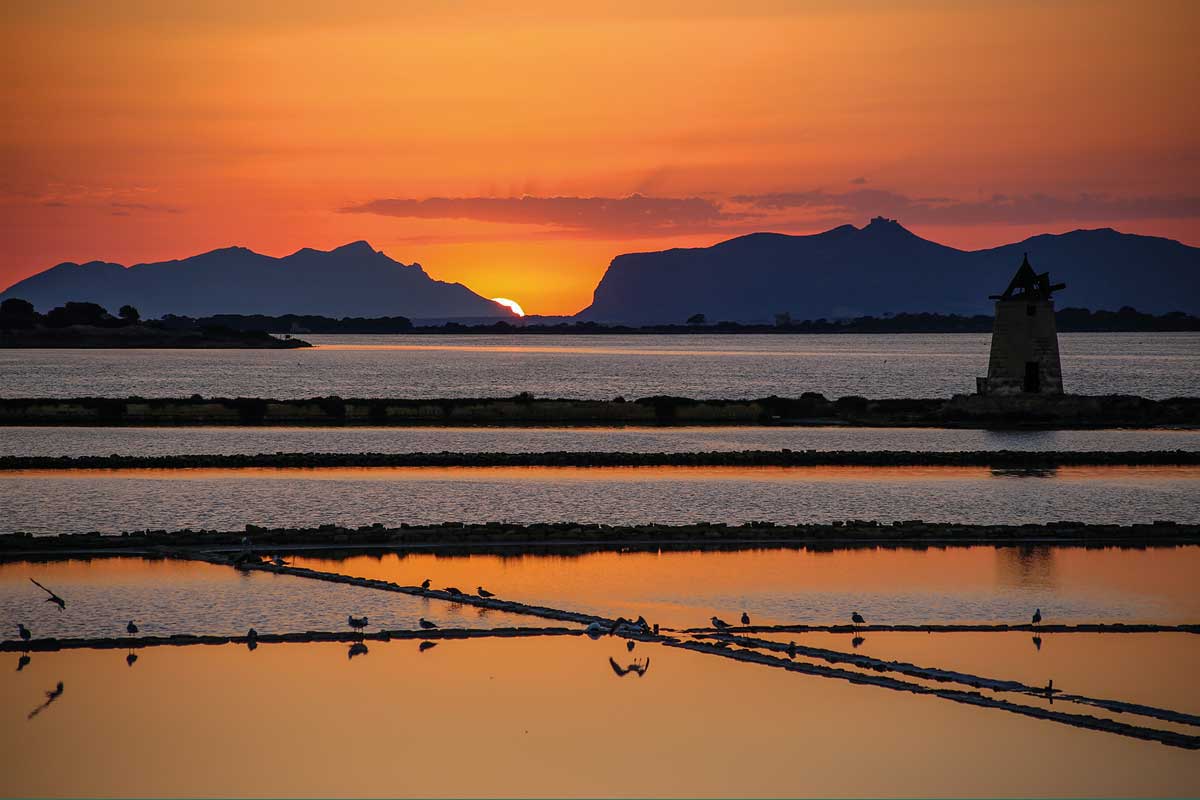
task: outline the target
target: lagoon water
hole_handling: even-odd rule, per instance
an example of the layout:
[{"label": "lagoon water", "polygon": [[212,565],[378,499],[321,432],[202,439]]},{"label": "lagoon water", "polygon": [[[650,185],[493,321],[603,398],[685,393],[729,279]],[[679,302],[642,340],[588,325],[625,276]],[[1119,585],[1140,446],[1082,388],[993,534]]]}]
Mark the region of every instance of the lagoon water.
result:
[{"label": "lagoon water", "polygon": [[781,523],[860,519],[1007,524],[1061,520],[1123,524],[1163,519],[1200,523],[1200,467],[1096,467],[1027,471],[1008,471],[961,467],[741,467],[467,468],[176,469],[14,471],[0,473],[0,530],[46,533],[198,528],[240,531],[246,524],[301,527],[332,523],[344,525],[503,521],[522,523],[567,521],[618,524],[773,521]]},{"label": "lagoon water", "polygon": [[[943,397],[975,391],[975,376],[986,374],[990,336],[986,334],[836,335],[551,335],[507,336],[477,335],[305,336],[318,347],[302,350],[0,350],[0,397],[176,397],[192,395],[291,398],[336,395],[344,397],[496,397],[528,392],[544,397],[609,399],[618,396],[633,398],[663,394],[701,398],[749,398],[817,391],[828,396]],[[1134,394],[1155,398],[1196,394],[1200,379],[1200,333],[1107,333],[1060,335],[1065,390],[1081,394]]]}]

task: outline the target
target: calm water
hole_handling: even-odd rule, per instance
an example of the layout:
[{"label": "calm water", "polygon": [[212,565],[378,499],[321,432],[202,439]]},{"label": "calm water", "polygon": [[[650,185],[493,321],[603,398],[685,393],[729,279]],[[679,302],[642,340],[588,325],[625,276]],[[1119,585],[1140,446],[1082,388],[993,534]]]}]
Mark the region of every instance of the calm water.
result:
[{"label": "calm water", "polygon": [[918,451],[997,450],[1200,450],[1200,430],[1085,430],[1003,431],[903,428],[805,427],[801,428],[725,427],[669,428],[521,428],[509,427],[443,428],[111,427],[0,427],[0,455],[37,456],[224,454],[249,454],[287,452],[331,452],[335,453],[620,451],[627,452],[684,452],[754,450],[909,450]]},{"label": "calm water", "polygon": [[633,468],[415,468],[13,471],[0,474],[0,530],[38,533],[197,528],[239,530],[247,523],[275,526],[344,525],[492,521],[518,522],[573,521],[617,524],[772,521],[817,522],[851,518],[890,521],[899,519],[996,524],[1070,520],[1115,523],[1145,522],[1161,519],[1200,523],[1200,467],[1067,468],[1037,472],[994,472],[984,468],[874,468],[870,467],[796,468]]},{"label": "calm water", "polygon": [[[369,616],[369,629],[416,629],[420,616],[447,627],[489,627],[543,625],[538,619],[446,603],[434,603],[420,598],[358,587],[266,573],[241,573],[230,568],[195,562],[117,558],[37,563],[18,562],[0,563],[0,619],[8,626],[20,620],[38,636],[124,636],[126,622],[135,620],[144,635],[166,635],[178,633],[242,635],[252,626],[261,633],[347,630],[346,615]],[[45,594],[28,580],[34,578],[69,600],[66,613],[44,600]],[[2,638],[14,638],[15,628],[5,628]]]},{"label": "calm water", "polygon": [[[975,391],[975,377],[986,373],[990,336],[985,334],[934,335],[576,336],[310,336],[317,348],[301,351],[212,350],[0,350],[0,395],[8,397],[53,396],[259,396],[284,398],[335,395],[346,397],[508,397],[526,390],[542,397],[603,398],[666,394],[705,398],[741,398],[821,392],[828,396],[935,397]],[[1195,394],[1200,380],[1200,334],[1063,334],[1060,338],[1065,385],[1068,392],[1087,394],[1128,393],[1157,398]]]},{"label": "calm water", "polygon": [[[1197,753],[997,711],[652,645],[642,645],[632,654],[616,639],[558,638],[455,641],[420,654],[411,642],[371,643],[368,655],[348,661],[345,645],[264,645],[254,652],[235,646],[146,649],[131,669],[120,650],[35,653],[24,671],[0,671],[0,747],[6,755],[5,791],[14,795],[481,796],[596,796],[1193,795],[1200,781]],[[1200,652],[1192,638],[1059,636],[1038,652],[1021,638],[961,639],[916,635],[863,645],[919,657],[918,664],[975,651],[991,677],[1027,676],[1040,684],[1052,670],[1058,687],[1107,689],[1104,696],[1126,699],[1148,682],[1177,707],[1192,697]],[[651,659],[645,677],[616,677],[607,659],[627,663],[634,658]],[[32,720],[26,716],[60,680],[64,693]]]}]

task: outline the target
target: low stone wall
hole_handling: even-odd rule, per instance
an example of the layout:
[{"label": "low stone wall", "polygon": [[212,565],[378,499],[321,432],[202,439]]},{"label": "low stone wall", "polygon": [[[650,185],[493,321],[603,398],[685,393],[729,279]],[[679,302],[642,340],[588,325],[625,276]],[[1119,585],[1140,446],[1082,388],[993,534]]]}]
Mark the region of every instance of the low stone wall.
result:
[{"label": "low stone wall", "polygon": [[566,451],[502,453],[493,452],[387,453],[325,453],[197,454],[158,456],[0,456],[0,470],[153,469],[205,468],[210,469],[279,468],[496,467],[570,467],[593,468],[632,467],[809,467],[832,466],[892,467],[916,466],[975,467],[1009,470],[1047,470],[1076,466],[1184,466],[1200,464],[1200,451],[796,451],[786,449],[775,451],[641,452],[608,452]]},{"label": "low stone wall", "polygon": [[510,398],[406,399],[345,399],[336,397],[284,400],[254,398],[155,398],[0,399],[0,425],[293,425],[300,424],[323,425],[775,425],[833,424],[872,426],[933,426],[986,428],[1027,427],[1034,428],[1200,426],[1200,398],[1149,399],[1130,396],[1028,395],[1004,396],[959,395],[952,398],[876,399],[853,396],[830,400],[819,394],[807,393],[798,398],[773,397],[738,400],[699,400],[677,397],[601,400],[540,399],[524,395]]},{"label": "low stone wall", "polygon": [[243,538],[250,538],[252,548],[271,553],[290,548],[328,548],[348,552],[356,548],[436,548],[485,549],[503,547],[510,553],[563,547],[590,550],[608,548],[733,548],[783,544],[821,548],[837,546],[900,546],[1065,544],[1107,546],[1169,546],[1200,543],[1200,526],[1163,521],[1133,525],[1102,525],[1067,521],[1019,525],[965,525],[908,520],[887,524],[873,521],[851,520],[822,524],[788,525],[760,522],[734,526],[722,524],[611,526],[570,522],[523,525],[495,522],[482,524],[446,523],[431,526],[377,525],[349,528],[327,525],[314,528],[267,528],[249,525],[242,531],[189,530],[152,530],[107,534],[93,533],[38,536],[26,533],[0,534],[0,558],[32,554],[128,552],[164,554],[179,548],[203,548],[213,551],[241,550]]}]

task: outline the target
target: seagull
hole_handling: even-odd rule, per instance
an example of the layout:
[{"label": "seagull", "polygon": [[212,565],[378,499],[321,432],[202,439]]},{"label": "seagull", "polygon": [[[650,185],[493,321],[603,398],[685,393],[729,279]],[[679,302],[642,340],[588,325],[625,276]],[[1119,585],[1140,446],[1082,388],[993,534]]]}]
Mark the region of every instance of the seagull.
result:
[{"label": "seagull", "polygon": [[494,597],[494,593],[488,591],[481,586],[477,586],[477,595],[483,598],[487,598]]},{"label": "seagull", "polygon": [[59,608],[60,612],[64,610],[66,604],[65,600],[35,580],[30,578],[31,582],[50,595],[45,601],[55,603]]},{"label": "seagull", "polygon": [[134,621],[130,620],[127,625],[126,630],[128,634],[132,635],[136,635],[139,631],[138,627]]},{"label": "seagull", "polygon": [[796,654],[796,645],[794,641],[790,641],[787,649],[787,653],[789,658],[795,658]]},{"label": "seagull", "polygon": [[31,631],[27,628],[21,623],[18,623],[18,630],[20,638],[27,643],[31,638]]},{"label": "seagull", "polygon": [[743,612],[741,616],[741,624],[744,626],[750,626],[750,618],[747,612]]},{"label": "seagull", "polygon": [[1042,615],[1039,607],[1032,616],[1032,625],[1038,625],[1042,620]]},{"label": "seagull", "polygon": [[720,629],[725,629],[729,627],[729,623],[726,622],[715,616],[711,617],[711,623],[715,628]]},{"label": "seagull", "polygon": [[656,622],[653,626],[653,634],[658,636],[660,627]]},{"label": "seagull", "polygon": [[352,629],[356,629],[359,633],[361,638],[362,631],[368,624],[368,617],[365,616],[360,618],[356,618],[352,616],[348,616],[348,624]]},{"label": "seagull", "polygon": [[851,614],[852,623],[856,626],[856,630],[858,625],[866,624],[866,622],[862,615],[856,611]]},{"label": "seagull", "polygon": [[437,646],[438,642],[428,641],[429,640],[421,642],[418,648],[419,652],[423,652],[427,650]]},{"label": "seagull", "polygon": [[128,666],[132,667],[138,658],[137,654],[130,652],[127,654],[126,661]]},{"label": "seagull", "polygon": [[431,585],[431,579],[426,579],[420,584],[420,588],[424,590],[428,590]]},{"label": "seagull", "polygon": [[456,587],[447,587],[443,590],[452,596],[456,597],[464,595],[462,591]]},{"label": "seagull", "polygon": [[246,635],[248,640],[256,640],[259,635],[255,628],[250,628]]},{"label": "seagull", "polygon": [[426,629],[434,629],[439,628],[437,624],[431,621],[427,620],[423,618],[419,618],[419,624],[421,628]]}]

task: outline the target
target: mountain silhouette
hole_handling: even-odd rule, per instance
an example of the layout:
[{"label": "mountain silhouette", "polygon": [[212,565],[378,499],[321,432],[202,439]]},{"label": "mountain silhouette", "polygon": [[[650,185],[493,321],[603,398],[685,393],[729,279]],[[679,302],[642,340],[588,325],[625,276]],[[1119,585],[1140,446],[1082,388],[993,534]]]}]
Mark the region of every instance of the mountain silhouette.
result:
[{"label": "mountain silhouette", "polygon": [[707,247],[621,255],[614,258],[595,291],[592,304],[577,316],[584,320],[638,324],[681,322],[698,313],[710,321],[762,322],[786,311],[795,320],[850,317],[904,312],[991,313],[989,295],[1002,291],[1026,253],[1035,269],[1068,286],[1058,299],[1060,306],[1115,310],[1128,305],[1145,312],[1200,311],[1200,249],[1163,238],[1124,234],[1111,229],[1081,230],[1059,235],[1039,235],[1017,243],[976,251],[963,251],[920,238],[892,219],[876,218],[862,229],[847,224],[816,235],[750,234]]},{"label": "mountain silhouette", "polygon": [[461,284],[437,281],[429,277],[419,264],[405,265],[372,248],[366,241],[358,241],[327,252],[306,248],[279,259],[239,247],[224,248],[179,260],[128,266],[108,262],[63,263],[16,283],[0,294],[0,300],[11,297],[26,299],[42,312],[69,301],[90,301],[113,309],[131,303],[147,318],[170,314],[193,316],[220,314],[305,314],[335,316],[483,317],[512,318],[511,311],[480,296]]}]

